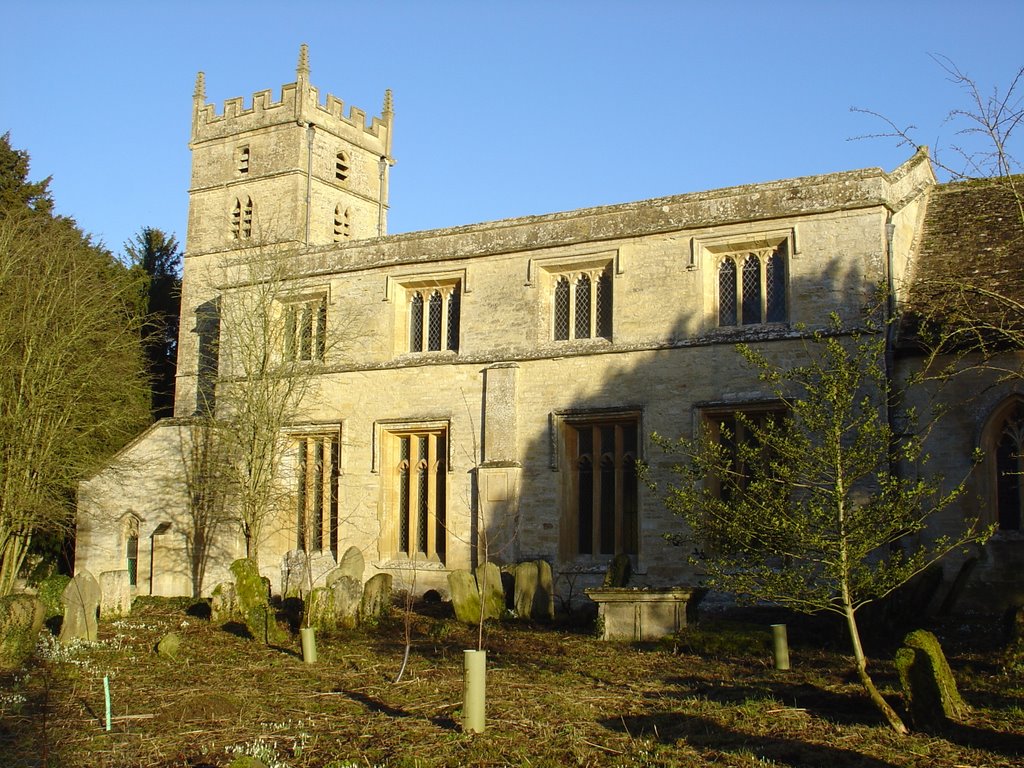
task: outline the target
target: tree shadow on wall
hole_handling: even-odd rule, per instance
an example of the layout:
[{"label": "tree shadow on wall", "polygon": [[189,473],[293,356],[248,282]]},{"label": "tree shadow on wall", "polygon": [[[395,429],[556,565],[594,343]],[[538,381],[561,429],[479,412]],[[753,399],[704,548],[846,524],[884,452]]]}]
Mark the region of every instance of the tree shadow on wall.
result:
[{"label": "tree shadow on wall", "polygon": [[[813,279],[791,279],[788,289],[788,313],[792,322],[719,327],[717,316],[705,315],[697,308],[679,310],[663,332],[641,332],[646,341],[633,348],[618,335],[610,346],[591,339],[565,343],[560,369],[578,372],[538,406],[548,411],[547,427],[522,436],[521,496],[528,521],[519,529],[521,559],[550,556],[550,540],[557,535],[561,552],[553,565],[556,580],[575,579],[574,594],[581,598],[583,589],[600,585],[604,568],[615,553],[594,545],[595,554],[575,557],[578,540],[590,536],[591,530],[579,531],[574,505],[575,464],[569,432],[604,420],[636,423],[636,452],[658,489],[652,492],[637,482],[637,511],[634,524],[641,569],[632,583],[671,580],[676,569],[683,580],[690,551],[675,549],[662,535],[682,532],[682,522],[665,509],[662,496],[672,477],[671,466],[677,460],[654,446],[650,435],[656,431],[670,439],[692,435],[701,408],[737,406],[774,399],[771,391],[734,348],[739,343],[748,343],[771,361],[784,362],[799,357],[807,331],[799,330],[798,323],[806,320],[810,330],[827,327],[827,309],[818,318],[807,311],[808,303],[837,310],[847,324],[860,324],[878,289],[854,266],[835,257],[819,266]],[[640,291],[627,293],[623,290],[615,295],[616,316],[637,313],[636,305],[652,301]],[[604,448],[595,447],[591,472],[603,471],[597,462],[606,460]],[[699,272],[680,273],[699,292],[702,279]],[[644,569],[653,562],[662,567],[648,576]],[[524,505],[545,505],[539,515]]]}]

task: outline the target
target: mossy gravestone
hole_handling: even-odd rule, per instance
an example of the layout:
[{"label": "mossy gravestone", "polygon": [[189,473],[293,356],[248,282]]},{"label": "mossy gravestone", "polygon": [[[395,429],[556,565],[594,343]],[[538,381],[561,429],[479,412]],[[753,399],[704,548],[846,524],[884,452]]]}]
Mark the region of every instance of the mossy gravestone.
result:
[{"label": "mossy gravestone", "polygon": [[[465,570],[456,570],[448,573],[448,581],[455,613],[459,621],[469,624],[475,624],[481,619],[481,592],[483,592],[483,619],[499,619],[505,614],[505,599],[500,570],[496,564],[487,562],[478,567],[475,575]],[[480,589],[480,584],[484,584],[484,590]]]},{"label": "mossy gravestone", "polygon": [[286,639],[283,631],[277,624],[273,610],[270,605],[266,582],[260,576],[257,565],[254,561],[242,558],[231,564],[231,571],[235,578],[235,589],[239,613],[253,637],[267,643],[283,643]]},{"label": "mossy gravestone", "polygon": [[13,669],[18,667],[31,656],[45,617],[45,608],[42,602],[30,595],[22,594],[14,594],[0,598],[0,669]]},{"label": "mossy gravestone", "polygon": [[899,675],[910,715],[916,728],[926,731],[934,731],[944,729],[949,722],[962,720],[968,711],[968,707],[960,696],[951,670],[936,637],[926,630],[915,630],[907,635],[895,658],[895,665]]}]

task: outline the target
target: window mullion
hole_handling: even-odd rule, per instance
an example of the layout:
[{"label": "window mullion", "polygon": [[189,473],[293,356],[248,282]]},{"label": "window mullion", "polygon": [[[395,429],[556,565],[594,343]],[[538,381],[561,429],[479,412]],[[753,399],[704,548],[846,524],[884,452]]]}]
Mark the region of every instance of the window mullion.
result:
[{"label": "window mullion", "polygon": [[600,273],[589,273],[589,292],[590,296],[589,307],[589,316],[590,338],[594,339],[598,337],[597,330],[597,310],[598,306],[597,299],[597,289]]},{"label": "window mullion", "polygon": [[625,552],[624,539],[623,511],[624,501],[624,479],[623,475],[624,467],[624,439],[623,428],[621,424],[616,424],[614,428],[614,467],[615,489],[614,502],[615,536],[615,553]]},{"label": "window mullion", "polygon": [[569,286],[568,339],[572,340],[576,338],[575,328],[576,308],[576,296],[577,280],[569,277],[568,284]]},{"label": "window mullion", "polygon": [[766,324],[768,317],[768,307],[767,260],[770,256],[770,253],[758,252],[759,268],[760,290],[761,318],[761,322]]},{"label": "window mullion", "polygon": [[436,552],[436,527],[434,523],[436,518],[437,470],[437,435],[431,432],[428,436],[427,445],[427,469],[426,473],[427,493],[426,538],[427,543],[425,555],[430,556]]},{"label": "window mullion", "polygon": [[441,289],[440,293],[442,302],[441,309],[441,325],[439,351],[446,351],[449,347],[449,341],[448,337],[449,331],[449,325],[448,327],[451,296],[452,291],[449,287],[448,289]]},{"label": "window mullion", "polygon": [[602,488],[601,481],[601,458],[602,454],[601,431],[599,426],[595,425],[590,427],[592,436],[592,496],[590,513],[592,521],[592,555],[601,555],[601,492]]}]

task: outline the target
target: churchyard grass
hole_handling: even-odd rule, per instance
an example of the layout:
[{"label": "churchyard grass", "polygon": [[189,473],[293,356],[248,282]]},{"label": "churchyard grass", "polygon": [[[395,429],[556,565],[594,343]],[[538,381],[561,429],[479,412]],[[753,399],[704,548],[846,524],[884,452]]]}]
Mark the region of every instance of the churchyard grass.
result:
[{"label": "churchyard grass", "polygon": [[[461,732],[462,650],[473,644],[476,628],[459,625],[440,605],[418,606],[412,616],[412,651],[401,683],[393,683],[406,645],[402,615],[356,631],[319,634],[317,665],[302,664],[297,634],[284,647],[267,646],[210,623],[190,600],[141,599],[126,619],[100,622],[99,642],[64,647],[46,640],[26,668],[0,677],[0,763],[5,768],[35,767],[290,768],[493,766],[810,766],[887,768],[891,766],[1018,766],[1024,758],[1024,724],[1020,719],[1024,672],[1003,664],[995,627],[950,623],[937,627],[971,712],[966,721],[940,734],[895,735],[868,702],[842,653],[841,636],[814,622],[791,625],[793,670],[783,674],[772,669],[767,617],[748,615],[707,620],[682,636],[646,646],[600,642],[592,636],[592,626],[487,624],[489,657],[486,733],[472,736]],[[888,699],[900,705],[890,646],[875,647],[873,668]],[[183,638],[177,659],[162,658],[152,649],[171,630]],[[106,731],[103,677],[109,677],[112,701],[111,731]]]}]

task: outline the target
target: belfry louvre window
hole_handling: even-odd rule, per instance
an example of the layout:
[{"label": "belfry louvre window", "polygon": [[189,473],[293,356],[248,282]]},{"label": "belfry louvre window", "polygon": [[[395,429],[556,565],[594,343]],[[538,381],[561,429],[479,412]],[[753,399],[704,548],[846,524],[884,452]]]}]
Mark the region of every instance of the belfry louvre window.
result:
[{"label": "belfry louvre window", "polygon": [[447,437],[445,429],[430,429],[388,433],[391,481],[391,507],[393,518],[395,552],[411,558],[429,559],[444,562],[446,547],[446,465]]},{"label": "belfry louvre window", "polygon": [[564,540],[574,555],[601,555],[634,554],[638,553],[638,422],[634,417],[571,422],[566,424],[564,441],[571,472],[565,520],[570,535]]},{"label": "belfry louvre window", "polygon": [[408,328],[409,352],[458,351],[459,343],[461,284],[457,281],[446,285],[409,289],[407,296],[408,304]]},{"label": "belfry louvre window", "polygon": [[231,215],[231,231],[233,239],[238,240],[247,240],[251,238],[252,234],[253,211],[254,207],[251,197],[247,197],[243,200],[242,198],[236,198]]},{"label": "belfry louvre window", "polygon": [[610,265],[597,269],[555,275],[553,302],[553,340],[565,340],[599,338],[611,339],[612,330],[612,283]]},{"label": "belfry louvre window", "polygon": [[335,242],[340,242],[351,238],[351,220],[350,209],[337,204],[334,215],[334,238]]},{"label": "belfry louvre window", "polygon": [[238,174],[248,174],[250,163],[250,149],[248,145],[244,145],[237,148],[236,153],[236,166]]},{"label": "belfry louvre window", "polygon": [[338,502],[339,442],[337,434],[299,436],[296,441],[297,497],[296,547],[309,552],[329,549],[337,559],[339,548],[339,506]]},{"label": "belfry louvre window", "polygon": [[348,177],[349,173],[350,158],[348,153],[344,151],[339,151],[336,156],[335,161],[335,173],[337,181],[346,181]]},{"label": "belfry louvre window", "polygon": [[786,300],[786,240],[775,247],[758,250],[746,250],[724,255],[718,265],[718,326],[730,326],[785,322],[787,317]]},{"label": "belfry louvre window", "polygon": [[325,295],[309,299],[287,303],[284,308],[284,358],[289,361],[323,362],[325,357],[327,325],[327,299]]}]

